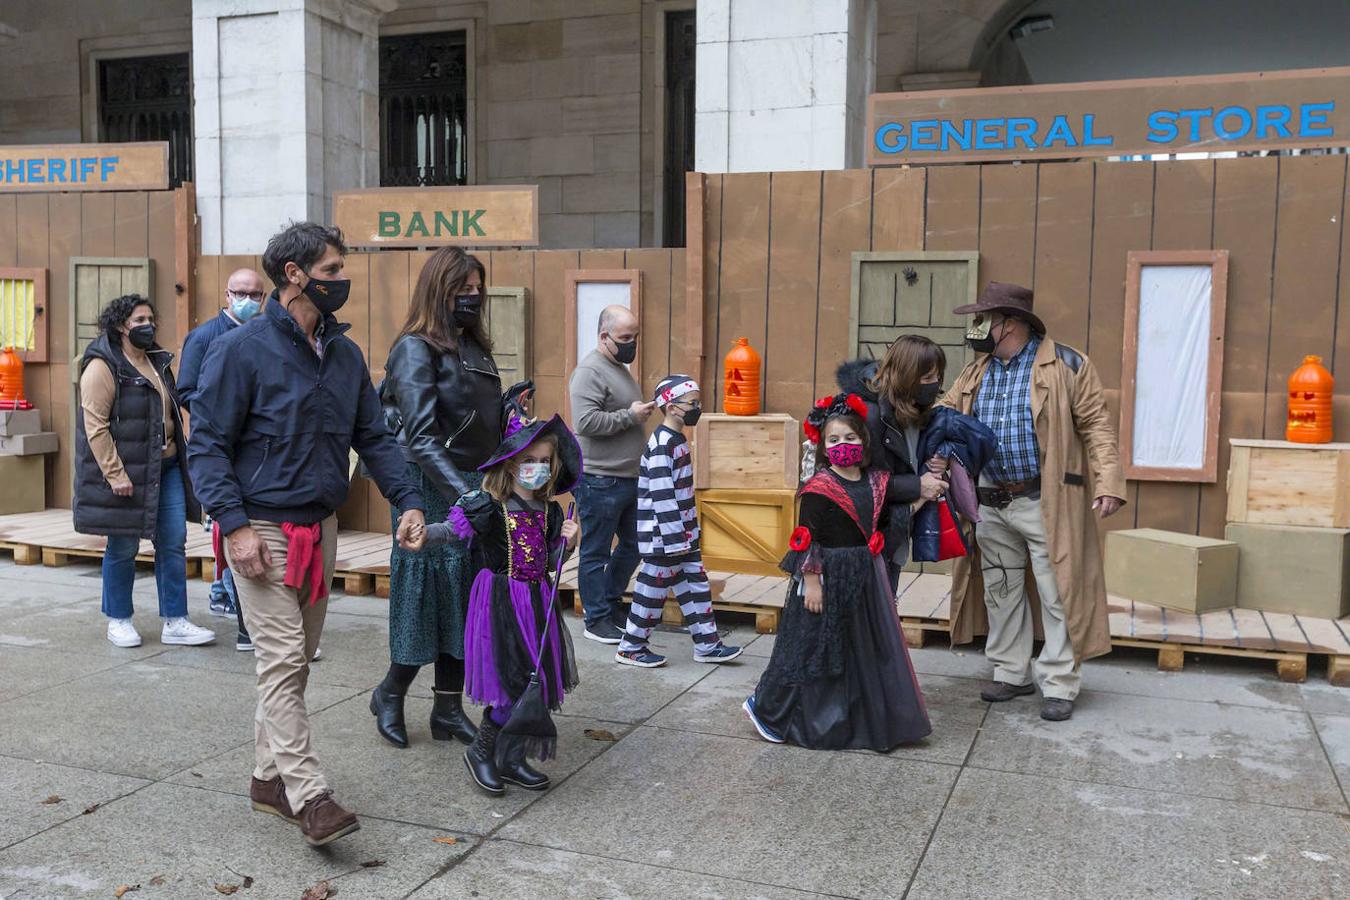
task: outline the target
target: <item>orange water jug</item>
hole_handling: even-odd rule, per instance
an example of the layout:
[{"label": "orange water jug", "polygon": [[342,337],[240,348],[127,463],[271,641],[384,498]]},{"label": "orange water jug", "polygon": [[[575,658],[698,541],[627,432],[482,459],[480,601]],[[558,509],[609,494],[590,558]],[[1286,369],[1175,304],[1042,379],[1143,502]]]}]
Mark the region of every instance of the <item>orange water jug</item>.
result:
[{"label": "orange water jug", "polygon": [[27,402],[23,394],[24,378],[23,372],[24,364],[18,354],[11,348],[0,349],[0,408],[27,408]]},{"label": "orange water jug", "polygon": [[1301,366],[1292,373],[1288,380],[1288,408],[1286,432],[1286,439],[1291,442],[1306,443],[1324,443],[1332,441],[1332,403],[1334,379],[1330,372],[1321,365],[1321,356],[1306,355]]},{"label": "orange water jug", "polygon": [[760,392],[761,358],[749,345],[747,337],[736,338],[733,348],[724,359],[724,382],[723,411],[729,415],[746,416],[757,415],[760,411]]}]

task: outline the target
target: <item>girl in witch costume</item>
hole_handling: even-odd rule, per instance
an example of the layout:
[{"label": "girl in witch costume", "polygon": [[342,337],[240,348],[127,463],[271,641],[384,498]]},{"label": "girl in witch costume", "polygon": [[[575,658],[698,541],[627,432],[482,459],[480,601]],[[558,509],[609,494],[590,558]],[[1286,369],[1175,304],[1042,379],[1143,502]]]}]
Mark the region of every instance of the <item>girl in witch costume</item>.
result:
[{"label": "girl in witch costume", "polygon": [[550,577],[576,546],[580,529],[551,497],[572,490],[582,472],[581,450],[574,436],[557,414],[547,421],[528,422],[513,414],[508,417],[504,440],[480,470],[484,472],[483,489],[464,494],[450,510],[445,523],[428,526],[426,544],[467,543],[476,575],[470,592],[465,633],[466,694],[486,707],[478,734],[463,757],[474,782],[490,795],[504,794],[503,781],[536,792],[550,787],[549,777],[527,765],[526,756],[547,760],[555,754],[556,734],[544,708],[537,711],[545,725],[534,734],[504,727],[512,717],[513,706],[525,693],[537,668],[544,707],[555,711],[578,681],[570,636],[560,622],[555,586]]},{"label": "girl in witch costume", "polygon": [[775,743],[789,742],[811,749],[868,749],[883,752],[927,736],[932,729],[901,631],[882,554],[888,472],[867,470],[869,446],[865,403],[853,394],[819,400],[804,428],[817,449],[817,473],[800,490],[799,522],[781,566],[792,578],[773,653],[754,693],[742,705],[760,737]]}]

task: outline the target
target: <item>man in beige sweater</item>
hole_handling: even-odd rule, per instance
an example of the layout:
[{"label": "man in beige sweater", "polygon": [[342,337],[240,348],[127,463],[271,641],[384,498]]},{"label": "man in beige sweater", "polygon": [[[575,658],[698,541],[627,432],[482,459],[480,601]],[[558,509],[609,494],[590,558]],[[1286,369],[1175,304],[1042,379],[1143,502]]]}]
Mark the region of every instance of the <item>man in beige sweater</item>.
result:
[{"label": "man in beige sweater", "polygon": [[620,600],[639,562],[637,539],[637,481],[646,439],[645,424],[656,404],[643,400],[641,388],[627,367],[636,357],[640,320],[625,306],[609,306],[599,317],[597,347],[577,367],[570,379],[571,423],[583,449],[584,476],[573,492],[578,504],[582,530],[579,570],[579,587],[585,614],[585,637],[602,643],[619,644],[626,615]]}]

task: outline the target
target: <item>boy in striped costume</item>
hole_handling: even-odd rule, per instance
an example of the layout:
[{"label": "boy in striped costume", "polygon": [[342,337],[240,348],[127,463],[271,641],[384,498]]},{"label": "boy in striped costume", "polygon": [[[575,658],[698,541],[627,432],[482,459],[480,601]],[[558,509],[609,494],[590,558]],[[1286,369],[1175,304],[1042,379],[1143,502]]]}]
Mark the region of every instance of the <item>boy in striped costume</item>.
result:
[{"label": "boy in striped costume", "polygon": [[625,632],[615,659],[620,664],[646,668],[664,666],[666,658],[649,650],[649,636],[660,618],[669,591],[673,589],[694,642],[694,660],[719,664],[737,658],[743,649],[723,644],[719,639],[712,608],[710,588],[699,545],[699,527],[694,495],[692,457],[683,429],[696,423],[701,413],[699,385],[688,375],[671,375],[660,382],[654,398],[665,419],[650,437],[640,465],[638,487],[638,540],[642,559]]}]

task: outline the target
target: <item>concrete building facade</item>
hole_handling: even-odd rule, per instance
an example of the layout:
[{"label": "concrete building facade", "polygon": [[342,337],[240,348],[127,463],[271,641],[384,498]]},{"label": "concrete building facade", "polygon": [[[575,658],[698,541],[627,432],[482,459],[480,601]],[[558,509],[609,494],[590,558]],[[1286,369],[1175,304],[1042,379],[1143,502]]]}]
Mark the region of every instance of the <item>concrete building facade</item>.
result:
[{"label": "concrete building facade", "polygon": [[[152,77],[188,80],[150,104],[159,116],[179,115],[190,175],[197,187],[203,253],[251,253],[286,219],[329,218],[334,191],[390,183],[389,160],[395,140],[448,142],[454,154],[452,183],[539,185],[542,245],[548,247],[631,247],[682,243],[682,172],[831,169],[861,166],[866,97],[873,92],[1341,65],[1349,60],[1350,7],[1335,0],[1307,0],[1295,8],[1244,0],[1076,0],[243,0],[11,0],[0,7],[0,145],[117,140],[108,97],[115,89],[133,119],[146,101],[119,81],[138,59],[181,60]],[[445,77],[444,57],[422,64],[389,42],[439,35],[460,48],[453,116],[417,111],[416,79]],[[406,135],[389,125],[393,105],[380,72],[400,63],[410,85]],[[437,152],[413,152],[423,172]]]}]

